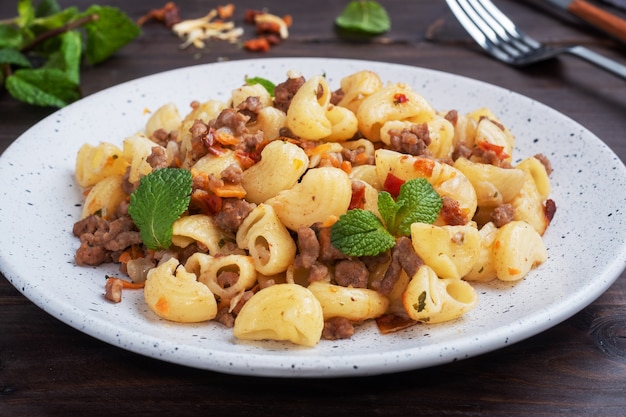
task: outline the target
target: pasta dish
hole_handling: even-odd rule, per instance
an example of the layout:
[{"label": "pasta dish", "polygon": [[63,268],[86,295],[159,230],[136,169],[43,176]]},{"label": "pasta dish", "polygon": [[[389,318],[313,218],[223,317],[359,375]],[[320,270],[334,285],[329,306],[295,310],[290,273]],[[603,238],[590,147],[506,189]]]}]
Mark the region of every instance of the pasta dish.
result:
[{"label": "pasta dish", "polygon": [[491,108],[479,108],[463,114],[453,109],[435,109],[427,99],[402,82],[383,82],[377,73],[365,70],[344,77],[334,89],[323,74],[307,78],[292,69],[280,84],[253,77],[232,91],[227,101],[194,101],[185,115],[174,104],[165,104],[151,113],[144,129],[116,143],[84,144],[77,153],[75,176],[85,195],[81,218],[72,231],[80,241],[75,257],[77,265],[94,266],[112,262],[120,264],[120,277],[107,277],[105,298],[120,303],[125,289],[142,290],[146,304],[157,317],[176,322],[217,322],[230,328],[239,340],[280,340],[313,347],[323,339],[349,339],[363,322],[374,319],[381,333],[390,333],[420,323],[437,323],[458,319],[480,305],[473,282],[519,281],[548,258],[542,237],[557,209],[550,197],[550,161],[541,154],[513,160],[515,138]]}]

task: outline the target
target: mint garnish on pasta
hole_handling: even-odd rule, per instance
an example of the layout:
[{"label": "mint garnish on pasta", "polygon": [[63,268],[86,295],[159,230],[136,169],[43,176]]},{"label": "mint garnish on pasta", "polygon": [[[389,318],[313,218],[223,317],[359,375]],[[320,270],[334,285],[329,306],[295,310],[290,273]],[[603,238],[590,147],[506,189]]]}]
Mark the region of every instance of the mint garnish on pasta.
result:
[{"label": "mint garnish on pasta", "polygon": [[394,247],[396,236],[409,236],[411,224],[417,222],[432,224],[436,219],[442,207],[442,199],[429,183],[423,178],[408,180],[400,188],[400,192],[395,202],[390,193],[384,191],[378,194],[378,208],[384,223],[371,211],[359,209],[351,210],[341,216],[331,229],[331,243],[344,254],[351,256],[372,256]]},{"label": "mint garnish on pasta", "polygon": [[128,212],[139,229],[141,238],[146,247],[153,250],[170,248],[171,244],[174,223],[188,207],[192,188],[192,176],[189,170],[174,168],[163,168],[152,172],[141,178],[138,188],[131,194]]}]

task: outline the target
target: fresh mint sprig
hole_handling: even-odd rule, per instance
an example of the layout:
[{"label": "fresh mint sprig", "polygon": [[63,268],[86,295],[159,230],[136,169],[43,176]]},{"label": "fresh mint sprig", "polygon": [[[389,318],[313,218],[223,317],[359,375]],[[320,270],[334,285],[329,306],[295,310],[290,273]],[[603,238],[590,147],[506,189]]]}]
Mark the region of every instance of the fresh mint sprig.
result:
[{"label": "fresh mint sprig", "polygon": [[247,85],[253,85],[258,84],[262,86],[270,95],[272,97],[274,97],[275,84],[271,81],[261,77],[247,77],[246,76],[245,81]]},{"label": "fresh mint sprig", "polygon": [[441,197],[425,179],[417,178],[405,182],[400,188],[400,192],[395,202],[390,193],[383,191],[378,194],[378,210],[385,223],[371,211],[359,209],[350,210],[345,214],[331,227],[331,244],[348,256],[372,256],[390,249],[395,245],[395,236],[410,236],[410,228],[412,223],[419,222],[431,224],[435,221],[443,205]]},{"label": "fresh mint sprig", "polygon": [[335,22],[337,26],[345,30],[359,32],[366,34],[373,35],[381,34],[390,30],[391,22],[389,17],[385,9],[380,3],[373,1],[356,0],[349,2],[341,14],[336,18]]},{"label": "fresh mint sprig", "polygon": [[156,250],[170,248],[173,232],[173,224],[188,207],[192,190],[192,176],[189,170],[174,168],[161,168],[141,178],[138,188],[130,196],[129,214],[139,229],[142,242],[150,249]]},{"label": "fresh mint sprig", "polygon": [[121,11],[115,7],[92,5],[81,13],[76,7],[60,8],[56,0],[41,0],[36,8],[31,0],[19,0],[17,6],[17,17],[0,22],[0,86],[4,87],[15,99],[34,105],[43,106],[62,107],[80,98],[79,80],[80,68],[83,56],[89,64],[96,64],[105,60],[140,34],[140,28]]}]

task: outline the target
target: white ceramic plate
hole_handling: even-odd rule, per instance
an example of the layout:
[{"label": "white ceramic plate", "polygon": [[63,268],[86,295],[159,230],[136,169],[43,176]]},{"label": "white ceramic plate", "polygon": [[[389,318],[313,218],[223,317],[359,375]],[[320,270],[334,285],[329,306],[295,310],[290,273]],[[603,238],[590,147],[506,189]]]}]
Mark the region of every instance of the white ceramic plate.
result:
[{"label": "white ceramic plate", "polygon": [[[51,115],[19,137],[0,159],[0,268],[15,288],[51,315],[85,333],[109,343],[140,354],[183,365],[234,374],[305,377],[371,375],[420,368],[463,359],[510,345],[555,325],[583,309],[609,287],[624,269],[626,258],[626,169],[617,156],[590,132],[572,120],[535,101],[503,89],[458,76],[412,67],[364,61],[290,58],[227,62],[181,69],[146,77],[97,93]],[[87,268],[74,266],[73,255],[79,243],[70,230],[80,214],[81,192],[72,178],[76,152],[83,143],[113,142],[119,145],[125,137],[143,128],[149,115],[145,112],[171,101],[185,114],[191,100],[227,99],[231,90],[241,85],[246,76],[259,76],[279,82],[284,80],[288,69],[298,69],[307,77],[325,73],[333,89],[338,87],[341,77],[365,68],[378,72],[385,81],[401,81],[411,85],[438,109],[456,109],[463,113],[485,105],[493,110],[517,137],[516,160],[541,152],[549,157],[555,170],[552,175],[552,197],[558,206],[556,216],[544,237],[550,260],[516,284],[493,283],[478,286],[479,302],[477,308],[459,320],[448,324],[419,325],[392,335],[381,336],[373,323],[359,327],[351,340],[323,341],[313,349],[275,342],[248,343],[234,339],[231,330],[214,323],[183,325],[160,320],[145,307],[141,291],[126,291],[122,302],[116,305],[103,299],[105,273],[117,273],[116,267]]]}]

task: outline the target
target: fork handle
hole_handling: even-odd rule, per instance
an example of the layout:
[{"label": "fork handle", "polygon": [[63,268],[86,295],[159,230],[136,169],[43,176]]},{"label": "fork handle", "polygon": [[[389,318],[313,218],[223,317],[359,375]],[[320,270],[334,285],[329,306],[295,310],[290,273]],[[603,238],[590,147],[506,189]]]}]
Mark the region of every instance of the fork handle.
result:
[{"label": "fork handle", "polygon": [[605,32],[626,43],[626,21],[606,11],[591,4],[584,0],[573,0],[567,7],[568,11],[589,23],[605,31]]},{"label": "fork handle", "polygon": [[593,64],[625,80],[626,80],[626,66],[620,64],[583,46],[575,46],[566,50],[566,52],[584,59]]}]

